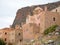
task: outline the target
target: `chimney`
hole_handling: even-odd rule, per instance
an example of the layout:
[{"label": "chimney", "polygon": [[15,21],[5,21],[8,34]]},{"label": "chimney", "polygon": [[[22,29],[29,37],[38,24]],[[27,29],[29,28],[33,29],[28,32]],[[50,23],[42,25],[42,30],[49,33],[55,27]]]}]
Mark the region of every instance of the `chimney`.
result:
[{"label": "chimney", "polygon": [[44,11],[47,11],[47,7],[46,5]]}]

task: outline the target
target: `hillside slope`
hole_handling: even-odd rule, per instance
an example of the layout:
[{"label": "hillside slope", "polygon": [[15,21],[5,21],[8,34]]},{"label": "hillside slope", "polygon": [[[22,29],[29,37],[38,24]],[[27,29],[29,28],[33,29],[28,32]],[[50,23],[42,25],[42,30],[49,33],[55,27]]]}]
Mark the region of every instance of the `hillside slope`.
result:
[{"label": "hillside slope", "polygon": [[16,16],[12,25],[12,27],[15,27],[16,23],[17,24],[21,25],[22,21],[24,24],[26,20],[26,18],[28,14],[33,15],[32,11],[37,7],[39,6],[40,7],[44,10],[44,7],[47,6],[48,11],[52,11],[51,10],[56,8],[60,6],[60,1],[52,3],[50,3],[42,5],[37,5],[29,7],[25,7],[18,10],[16,14]]}]

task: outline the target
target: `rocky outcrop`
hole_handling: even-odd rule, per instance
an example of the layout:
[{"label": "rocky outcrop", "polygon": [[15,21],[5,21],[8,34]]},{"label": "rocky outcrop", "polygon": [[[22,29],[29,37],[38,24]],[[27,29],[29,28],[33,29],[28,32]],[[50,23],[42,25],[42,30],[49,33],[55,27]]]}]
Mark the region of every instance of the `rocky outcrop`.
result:
[{"label": "rocky outcrop", "polygon": [[15,27],[16,24],[19,24],[21,27],[21,23],[25,24],[24,23],[26,22],[26,18],[28,14],[33,15],[33,10],[37,7],[41,7],[44,11],[46,5],[48,10],[48,11],[52,11],[51,10],[56,8],[60,6],[60,1],[57,2],[51,3],[50,3],[42,5],[35,5],[30,7],[26,7],[22,8],[17,11],[16,16],[12,25],[12,27]]}]

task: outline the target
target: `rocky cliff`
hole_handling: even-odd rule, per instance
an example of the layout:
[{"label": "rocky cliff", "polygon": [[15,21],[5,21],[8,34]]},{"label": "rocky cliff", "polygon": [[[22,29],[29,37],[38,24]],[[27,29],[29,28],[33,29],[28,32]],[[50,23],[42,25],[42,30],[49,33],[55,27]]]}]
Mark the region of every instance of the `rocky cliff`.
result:
[{"label": "rocky cliff", "polygon": [[47,6],[48,11],[52,11],[51,10],[56,8],[60,6],[60,1],[52,3],[50,3],[42,5],[35,5],[30,7],[26,7],[22,8],[17,11],[16,16],[12,25],[12,27],[15,27],[16,24],[21,25],[22,22],[24,24],[26,20],[26,18],[28,14],[33,15],[32,11],[37,7],[41,7],[44,11],[45,6]]}]

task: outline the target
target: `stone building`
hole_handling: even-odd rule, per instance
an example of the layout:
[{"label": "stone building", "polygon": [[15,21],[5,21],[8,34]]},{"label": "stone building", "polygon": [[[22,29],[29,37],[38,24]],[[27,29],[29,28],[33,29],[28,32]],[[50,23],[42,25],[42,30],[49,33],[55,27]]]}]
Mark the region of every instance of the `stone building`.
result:
[{"label": "stone building", "polygon": [[[60,17],[60,6],[59,6],[56,8],[54,8],[50,11],[49,12],[47,7],[49,6],[44,6],[44,9],[38,6],[37,8],[36,6],[32,12],[33,14],[34,15],[28,14],[27,13],[26,22],[24,25],[23,22],[21,27],[20,28],[20,24],[15,25],[15,27],[13,28],[8,28],[0,29],[0,38],[4,40],[7,44],[9,43],[13,43],[15,45],[23,45],[23,42],[30,42],[31,40],[35,40],[36,38],[36,40],[43,35],[44,30],[53,25],[59,25],[60,27],[60,19],[59,21]],[[20,21],[17,20],[22,17],[20,17],[18,16],[20,18],[16,18],[18,19],[16,19],[17,21],[16,22],[20,22]],[[23,19],[25,17],[23,17],[22,15]],[[25,20],[21,20],[23,21]],[[49,9],[50,9],[50,8],[49,7]],[[20,13],[19,12],[19,14],[20,14]],[[14,24],[15,24],[15,23],[14,22]]]},{"label": "stone building", "polygon": [[[53,25],[59,25],[60,26],[60,21],[59,20],[60,19],[60,15],[59,12],[52,12],[52,11],[49,11],[47,10],[47,7],[45,7],[45,10],[43,11],[43,9],[39,7],[37,7],[34,9],[33,14],[32,16],[28,15],[26,19],[26,24],[24,24],[22,25],[22,29],[23,29],[23,38],[24,40],[32,40],[33,39],[39,38],[43,33],[45,29],[47,29],[49,27]],[[37,34],[36,32],[38,32]],[[36,33],[36,34],[35,33]]]},{"label": "stone building", "polygon": [[14,30],[14,28],[8,28],[0,29],[0,39],[3,39],[6,43],[8,45],[10,44],[15,45],[22,45],[23,37],[23,33],[21,32],[23,32],[21,28],[19,27],[21,26],[16,25]]},{"label": "stone building", "polygon": [[22,28],[18,25],[16,25],[15,28],[15,42],[16,44],[14,45],[22,45],[23,39],[23,32]]},{"label": "stone building", "polygon": [[[60,25],[60,20],[59,22],[60,16],[59,12],[55,12],[47,11],[47,7],[45,7],[45,11],[43,11],[43,9],[39,7],[38,7],[34,9],[33,14],[34,12],[33,16],[31,16],[29,15],[26,19],[26,23],[34,23],[38,25],[36,26],[40,26],[40,30],[42,31],[39,32],[43,33],[44,30],[50,26],[55,25]],[[36,12],[36,13],[35,14],[35,12]],[[48,24],[48,25],[47,26],[47,24]]]},{"label": "stone building", "polygon": [[6,43],[10,43],[15,42],[15,34],[14,36],[15,32],[14,29],[6,28],[2,29],[0,31],[0,38],[4,40]]},{"label": "stone building", "polygon": [[34,39],[36,35],[39,36],[38,34],[40,34],[40,29],[38,25],[37,27],[37,25],[33,23],[28,23],[30,24],[24,24],[22,28],[23,30],[23,40],[26,41],[30,41]]},{"label": "stone building", "polygon": [[[16,15],[14,21],[13,21],[12,27],[14,28],[16,24],[20,24],[21,25],[22,21],[24,25],[26,23],[26,18],[28,15],[33,15],[33,12],[36,7],[40,7],[40,9],[41,9],[44,11],[47,9],[47,11],[56,12],[57,11],[57,12],[60,12],[60,1],[54,2],[53,3],[43,4],[42,5],[33,5],[33,6],[27,6],[27,7],[24,7],[17,10]],[[47,7],[47,8],[46,7]],[[46,8],[46,9],[45,9]]]},{"label": "stone building", "polygon": [[56,8],[51,10],[51,12],[60,12],[60,6]]}]

